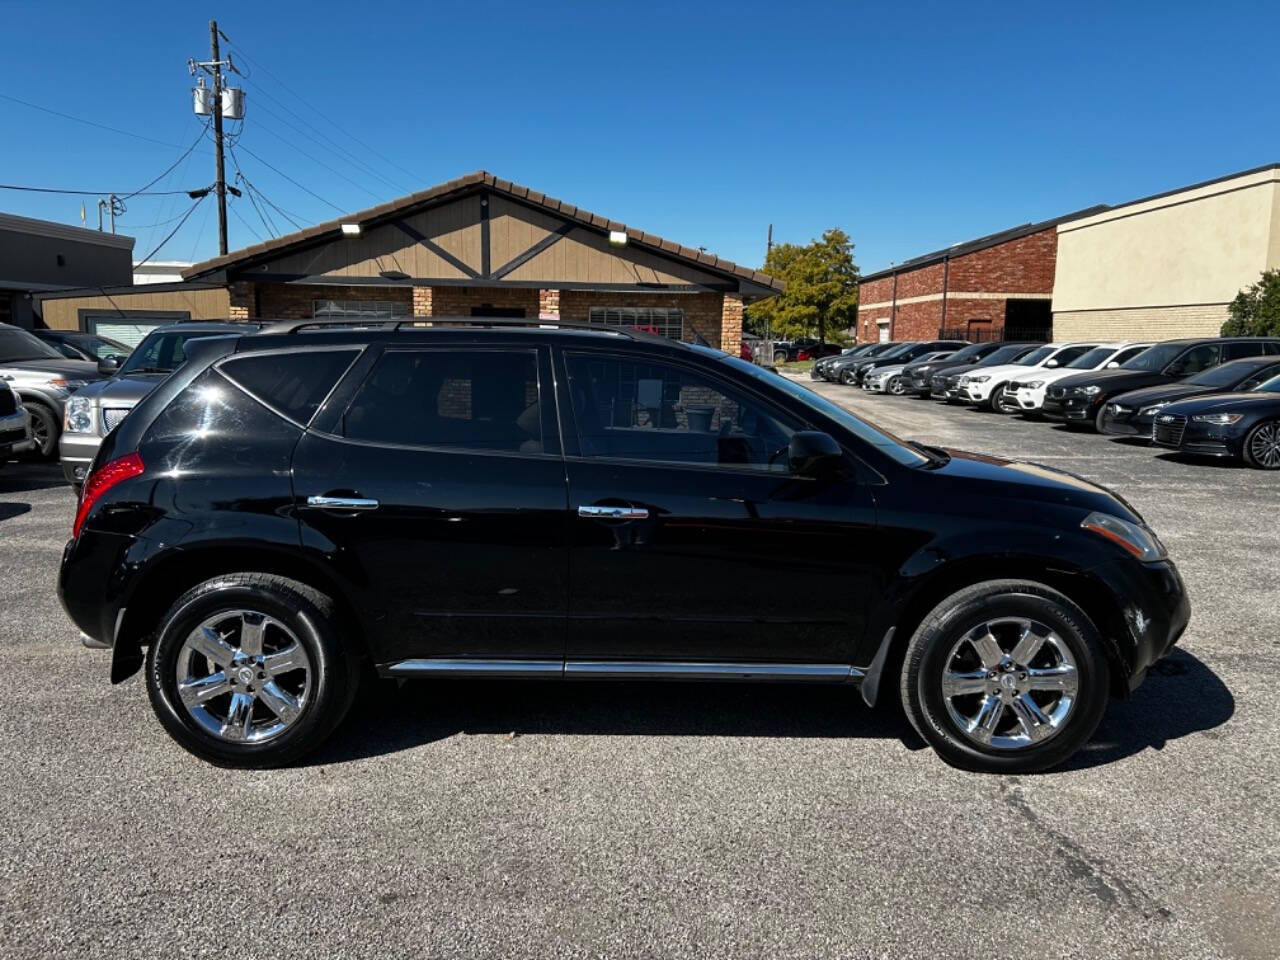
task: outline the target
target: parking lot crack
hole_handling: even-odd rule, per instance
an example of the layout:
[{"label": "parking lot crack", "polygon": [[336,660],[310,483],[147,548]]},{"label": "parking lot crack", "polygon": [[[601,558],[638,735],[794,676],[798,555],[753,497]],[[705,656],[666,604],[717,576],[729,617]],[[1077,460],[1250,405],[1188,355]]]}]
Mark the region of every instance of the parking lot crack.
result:
[{"label": "parking lot crack", "polygon": [[1002,798],[1006,805],[1042,834],[1052,839],[1056,847],[1056,852],[1069,875],[1081,883],[1100,901],[1109,906],[1119,906],[1150,920],[1169,920],[1173,918],[1173,912],[1137,884],[1123,877],[1102,858],[1088,851],[1083,845],[1050,825],[1031,808],[1015,782],[1001,782]]}]

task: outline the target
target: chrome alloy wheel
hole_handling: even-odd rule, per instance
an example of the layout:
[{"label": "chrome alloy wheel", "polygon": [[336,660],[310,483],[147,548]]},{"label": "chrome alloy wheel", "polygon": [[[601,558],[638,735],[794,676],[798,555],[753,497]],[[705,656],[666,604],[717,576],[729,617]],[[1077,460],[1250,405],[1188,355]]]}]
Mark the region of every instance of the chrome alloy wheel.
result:
[{"label": "chrome alloy wheel", "polygon": [[1249,452],[1255,463],[1267,469],[1275,469],[1280,468],[1280,422],[1273,422],[1262,425],[1255,430],[1249,440]]},{"label": "chrome alloy wheel", "polygon": [[903,395],[906,391],[906,387],[901,376],[894,376],[889,382],[887,392],[893,395]]},{"label": "chrome alloy wheel", "polygon": [[307,652],[292,631],[281,622],[259,611],[231,610],[213,615],[190,632],[176,659],[177,694],[184,708],[202,729],[221,740],[236,743],[261,743],[275,738],[291,726],[304,711],[312,695],[312,666]]},{"label": "chrome alloy wheel", "polygon": [[1076,662],[1068,646],[1048,625],[1022,617],[1001,617],[984,622],[969,631],[951,648],[940,684],[948,712],[965,736],[979,746],[1014,751],[1042,743],[1057,734],[1070,716],[1077,697],[1079,678]]}]

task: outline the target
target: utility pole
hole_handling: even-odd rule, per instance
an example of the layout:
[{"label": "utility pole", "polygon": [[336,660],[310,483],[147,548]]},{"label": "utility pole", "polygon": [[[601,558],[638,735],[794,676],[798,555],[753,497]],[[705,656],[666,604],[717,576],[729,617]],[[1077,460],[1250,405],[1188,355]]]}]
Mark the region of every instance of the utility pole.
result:
[{"label": "utility pole", "polygon": [[223,144],[222,77],[219,55],[219,40],[216,20],[210,20],[210,31],[214,110],[213,114],[216,166],[215,188],[217,196],[219,224],[219,253],[224,256],[228,251],[227,228],[226,191]]}]

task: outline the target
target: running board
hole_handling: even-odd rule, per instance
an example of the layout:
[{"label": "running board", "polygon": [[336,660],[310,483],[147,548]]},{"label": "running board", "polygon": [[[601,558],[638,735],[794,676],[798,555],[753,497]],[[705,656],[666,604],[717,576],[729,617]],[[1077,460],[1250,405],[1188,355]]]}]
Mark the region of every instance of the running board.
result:
[{"label": "running board", "polygon": [[863,678],[862,671],[844,664],[788,663],[742,663],[663,661],[591,660],[488,660],[464,658],[410,659],[391,664],[384,669],[389,676],[412,677],[550,677],[560,676],[577,679],[649,679],[856,682]]}]

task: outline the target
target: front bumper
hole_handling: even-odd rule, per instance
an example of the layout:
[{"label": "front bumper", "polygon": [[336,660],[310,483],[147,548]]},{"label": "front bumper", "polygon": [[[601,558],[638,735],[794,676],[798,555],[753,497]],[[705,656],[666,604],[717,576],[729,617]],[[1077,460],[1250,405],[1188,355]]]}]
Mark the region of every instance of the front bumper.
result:
[{"label": "front bumper", "polygon": [[1154,414],[1140,416],[1131,409],[1117,412],[1113,409],[1114,405],[1108,404],[1104,411],[1102,419],[1103,433],[1108,435],[1145,437],[1150,440],[1153,430]]},{"label": "front bumper", "polygon": [[1121,613],[1121,623],[1108,624],[1105,628],[1117,646],[1124,672],[1124,688],[1131,691],[1141,684],[1150,666],[1171,650],[1188,626],[1191,611],[1186,589],[1176,566],[1171,559],[1148,564],[1126,559],[1119,559],[1091,571],[1111,593]]},{"label": "front bumper", "polygon": [[958,389],[959,398],[970,403],[979,404],[984,403],[989,399],[991,388],[984,384],[964,384]]},{"label": "front bumper", "polygon": [[1037,390],[1026,387],[1019,387],[1013,390],[1006,388],[1004,392],[1004,397],[1015,402],[1023,412],[1039,412],[1043,406],[1045,398],[1045,392],[1043,388]]},{"label": "front bumper", "polygon": [[1156,429],[1152,437],[1154,443],[1158,446],[1187,454],[1218,457],[1240,457],[1245,431],[1231,425],[1208,424],[1190,421],[1180,431],[1177,427]]},{"label": "front bumper", "polygon": [[1098,405],[1103,402],[1103,398],[1077,397],[1056,398],[1047,396],[1041,409],[1042,414],[1049,419],[1065,422],[1085,422],[1094,420]]},{"label": "front bumper", "polygon": [[102,442],[102,437],[90,434],[63,432],[59,442],[60,460],[66,481],[76,487],[82,486],[87,476],[88,470]]},{"label": "front bumper", "polygon": [[35,443],[31,433],[29,413],[22,406],[13,413],[0,417],[0,458],[7,458],[12,455],[34,449]]}]

